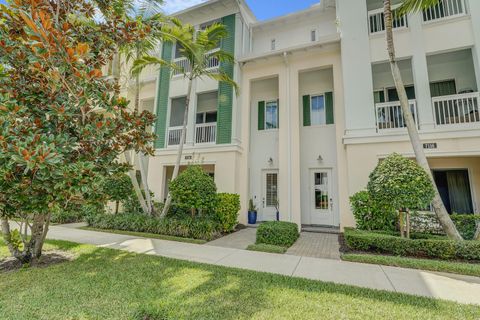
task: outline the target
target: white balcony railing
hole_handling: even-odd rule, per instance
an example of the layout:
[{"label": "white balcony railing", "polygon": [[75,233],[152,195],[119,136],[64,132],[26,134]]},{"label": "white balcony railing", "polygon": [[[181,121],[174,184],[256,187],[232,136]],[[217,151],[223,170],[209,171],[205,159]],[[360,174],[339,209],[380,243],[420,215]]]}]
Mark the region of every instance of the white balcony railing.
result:
[{"label": "white balcony railing", "polygon": [[479,92],[470,93],[453,95],[436,97],[432,98],[432,102],[434,110],[436,125],[440,126],[447,125],[459,125],[471,123],[480,123],[479,103],[480,97]]},{"label": "white balcony railing", "polygon": [[195,134],[196,132],[195,139],[195,143],[199,144],[206,143],[215,143],[216,141],[216,134],[217,124],[215,123],[206,123],[202,124],[198,124],[196,125]]},{"label": "white balcony railing", "polygon": [[437,4],[428,8],[423,11],[423,21],[426,22],[436,21],[442,19],[446,19],[458,16],[466,15],[466,6],[464,0],[440,0]]},{"label": "white balcony railing", "polygon": [[168,141],[168,146],[170,146],[179,145],[181,140],[182,131],[183,127],[181,126],[177,126],[179,127],[172,127],[168,128],[168,135],[167,133]]},{"label": "white balcony railing", "polygon": [[[187,73],[191,71],[191,69],[189,61],[185,57],[181,57],[174,60],[174,62],[176,65]],[[218,59],[214,57],[210,57],[207,62],[207,68],[210,69],[218,68],[220,64]],[[174,76],[178,75],[183,74],[183,72],[178,70],[174,70],[173,73]],[[219,49],[215,49],[208,53],[209,54],[216,51],[221,50]]]},{"label": "white balcony railing", "polygon": [[[379,33],[385,31],[384,12],[383,8],[374,10],[368,12],[368,16],[369,30],[370,34]],[[408,21],[407,14],[396,18],[395,15],[395,9],[399,7],[397,6],[393,6],[393,12],[394,17],[393,22],[393,28],[395,29],[408,28]]]},{"label": "white balcony railing", "polygon": [[[405,128],[406,126],[399,100],[394,102],[378,103],[375,106],[376,113],[377,131],[380,132],[385,132],[389,130],[396,130]],[[409,100],[410,107],[415,121],[417,120],[416,100]]]}]

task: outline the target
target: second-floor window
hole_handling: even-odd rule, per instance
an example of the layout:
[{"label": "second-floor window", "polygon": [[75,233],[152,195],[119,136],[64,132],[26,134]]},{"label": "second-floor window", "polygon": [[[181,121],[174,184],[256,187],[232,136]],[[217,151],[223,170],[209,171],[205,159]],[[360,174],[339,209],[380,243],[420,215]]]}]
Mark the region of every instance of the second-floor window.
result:
[{"label": "second-floor window", "polygon": [[272,51],[276,50],[276,41],[275,39],[271,39],[271,49]]},{"label": "second-floor window", "polygon": [[213,123],[217,122],[217,111],[209,111],[207,112],[201,112],[196,114],[196,124]]},{"label": "second-floor window", "polygon": [[312,96],[311,99],[311,111],[310,115],[311,119],[311,125],[322,125],[326,124],[326,116],[325,103],[324,96],[322,95],[318,95],[316,96]]},{"label": "second-floor window", "polygon": [[277,129],[278,127],[278,105],[277,101],[271,101],[266,103],[265,110],[265,129]]},{"label": "second-floor window", "polygon": [[311,32],[310,37],[312,42],[315,42],[317,39],[316,30],[311,30]]}]

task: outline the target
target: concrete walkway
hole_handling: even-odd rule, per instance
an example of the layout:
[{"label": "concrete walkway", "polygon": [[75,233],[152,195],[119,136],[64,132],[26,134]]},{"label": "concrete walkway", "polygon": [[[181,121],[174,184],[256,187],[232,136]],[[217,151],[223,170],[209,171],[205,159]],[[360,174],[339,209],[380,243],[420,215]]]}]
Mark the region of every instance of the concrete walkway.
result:
[{"label": "concrete walkway", "polygon": [[324,281],[375,289],[379,289],[456,301],[462,303],[471,303],[480,304],[480,278],[382,266],[347,262],[327,259],[265,253],[207,245],[201,245],[137,237],[76,229],[68,226],[52,226],[48,235],[50,239],[64,240],[139,253],[155,255],[222,266],[241,268],[245,269]]},{"label": "concrete walkway", "polygon": [[306,257],[321,258],[340,260],[340,247],[337,234],[322,233],[310,232],[301,232],[298,240],[287,250],[286,254]]},{"label": "concrete walkway", "polygon": [[207,243],[208,245],[222,247],[238,249],[246,249],[250,245],[256,243],[256,233],[257,229],[255,228],[250,227],[243,229],[228,235],[215,240],[211,241]]}]

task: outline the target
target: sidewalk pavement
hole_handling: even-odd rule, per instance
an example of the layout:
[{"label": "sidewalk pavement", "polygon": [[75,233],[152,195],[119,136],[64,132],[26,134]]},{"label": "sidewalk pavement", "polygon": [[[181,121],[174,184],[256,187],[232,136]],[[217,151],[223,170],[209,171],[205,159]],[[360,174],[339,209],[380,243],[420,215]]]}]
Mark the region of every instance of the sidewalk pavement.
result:
[{"label": "sidewalk pavement", "polygon": [[162,240],[76,229],[80,225],[62,225],[51,227],[47,237],[51,239],[63,240],[138,253],[148,254],[197,262],[278,274],[375,289],[385,290],[423,296],[455,301],[462,303],[480,304],[480,278],[474,277],[384,266],[356,263],[327,259],[256,252],[239,249],[186,243]]}]

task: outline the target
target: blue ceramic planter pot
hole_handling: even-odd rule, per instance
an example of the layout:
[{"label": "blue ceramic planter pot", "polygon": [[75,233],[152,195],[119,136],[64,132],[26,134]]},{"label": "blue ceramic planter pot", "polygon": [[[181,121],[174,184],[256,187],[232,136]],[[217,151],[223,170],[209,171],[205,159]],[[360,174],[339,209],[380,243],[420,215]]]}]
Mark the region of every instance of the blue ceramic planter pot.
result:
[{"label": "blue ceramic planter pot", "polygon": [[257,218],[257,212],[255,211],[248,211],[248,224],[256,224]]}]

